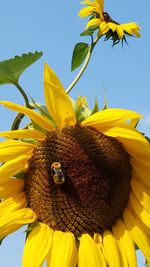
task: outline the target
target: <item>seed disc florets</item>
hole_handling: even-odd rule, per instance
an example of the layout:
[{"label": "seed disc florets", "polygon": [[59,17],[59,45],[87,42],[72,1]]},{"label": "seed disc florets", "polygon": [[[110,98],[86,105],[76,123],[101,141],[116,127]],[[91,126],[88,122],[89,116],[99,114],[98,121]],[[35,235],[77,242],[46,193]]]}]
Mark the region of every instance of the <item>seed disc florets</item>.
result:
[{"label": "seed disc florets", "polygon": [[[25,191],[29,206],[34,210],[37,215],[39,221],[47,224],[55,230],[68,231],[72,231],[77,237],[83,233],[88,233],[92,235],[95,231],[100,233],[106,229],[111,229],[116,220],[122,216],[123,209],[126,207],[130,189],[131,168],[129,156],[120,143],[114,138],[106,136],[95,129],[91,127],[83,127],[75,125],[67,127],[49,132],[44,140],[38,142],[37,146],[29,162],[29,167],[26,174]],[[55,162],[60,163],[60,169],[64,178],[64,183],[56,183],[52,171],[52,166]]]}]

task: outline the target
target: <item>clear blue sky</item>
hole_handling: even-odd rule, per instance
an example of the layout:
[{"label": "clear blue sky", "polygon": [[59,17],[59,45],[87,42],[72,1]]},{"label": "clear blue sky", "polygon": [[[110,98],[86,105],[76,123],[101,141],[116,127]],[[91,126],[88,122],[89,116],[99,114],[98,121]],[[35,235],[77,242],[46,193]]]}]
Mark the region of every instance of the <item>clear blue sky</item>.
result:
[{"label": "clear blue sky", "polygon": [[[81,7],[80,2],[76,0],[56,1],[15,0],[11,1],[6,0],[1,3],[0,29],[1,34],[0,53],[0,61],[26,52],[43,51],[44,55],[40,60],[29,68],[21,77],[20,82],[23,88],[39,102],[43,102],[43,63],[47,62],[59,76],[64,86],[67,88],[77,73],[77,71],[70,73],[70,65],[73,47],[78,41],[88,41],[88,38],[79,37],[79,33],[83,31],[86,21],[79,18],[77,14]],[[128,38],[129,45],[122,48],[120,44],[112,49],[111,42],[100,42],[94,51],[92,59],[85,74],[80,81],[71,94],[75,99],[77,95],[86,95],[91,108],[94,103],[95,96],[97,96],[101,107],[103,105],[104,87],[109,106],[114,107],[132,109],[142,113],[145,117],[139,125],[140,130],[150,136],[150,92],[149,88],[150,56],[149,44],[150,42],[149,19],[150,1],[144,1],[144,2],[133,0],[122,1],[116,0],[112,2],[105,0],[105,11],[109,12],[112,18],[122,23],[132,21],[138,22],[141,27],[142,38]],[[22,230],[18,233],[7,237],[0,249],[0,267],[21,267],[21,256],[23,248],[23,235]],[[15,87],[8,85],[0,86],[0,99],[13,101],[20,104],[24,103]],[[0,131],[9,129],[11,121],[15,114],[0,106]],[[141,257],[138,261],[142,262]]]}]

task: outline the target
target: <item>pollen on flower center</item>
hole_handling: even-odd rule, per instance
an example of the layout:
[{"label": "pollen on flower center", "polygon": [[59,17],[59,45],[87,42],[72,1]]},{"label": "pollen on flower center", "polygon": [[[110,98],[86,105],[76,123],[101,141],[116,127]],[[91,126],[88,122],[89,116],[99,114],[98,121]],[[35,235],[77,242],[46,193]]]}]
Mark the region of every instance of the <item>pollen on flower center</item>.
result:
[{"label": "pollen on flower center", "polygon": [[[25,181],[25,191],[29,207],[33,209],[37,216],[39,221],[45,223],[55,230],[68,231],[72,231],[77,237],[83,233],[88,233],[92,235],[95,231],[100,233],[106,229],[111,229],[116,220],[122,216],[123,209],[126,207],[130,190],[131,168],[129,156],[120,143],[114,138],[108,137],[91,127],[82,127],[77,125],[75,126],[69,126],[62,129],[57,129],[48,133],[45,139],[39,142],[30,159]],[[63,183],[55,183],[51,167],[55,163],[60,164],[61,170],[65,178]]]}]

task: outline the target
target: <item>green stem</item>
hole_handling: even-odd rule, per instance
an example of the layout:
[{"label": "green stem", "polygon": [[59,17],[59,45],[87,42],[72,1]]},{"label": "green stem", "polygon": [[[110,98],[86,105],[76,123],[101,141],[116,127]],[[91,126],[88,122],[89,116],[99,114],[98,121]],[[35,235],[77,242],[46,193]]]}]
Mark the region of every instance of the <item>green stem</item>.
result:
[{"label": "green stem", "polygon": [[[25,115],[21,113],[18,113],[13,122],[12,127],[11,125],[11,130],[18,130],[19,128],[19,126],[21,122]],[[33,109],[33,108],[30,104],[28,98],[26,94],[18,82],[14,84],[16,86],[23,97],[27,108]]]},{"label": "green stem", "polygon": [[22,88],[19,83],[15,83],[16,88],[17,87],[19,91],[22,95],[25,101],[26,106],[27,108],[31,108],[29,102],[28,98],[26,94]]},{"label": "green stem", "polygon": [[91,45],[89,47],[87,55],[85,59],[84,63],[79,72],[73,81],[67,89],[66,92],[68,95],[69,93],[79,80],[83,74],[87,67],[89,62],[94,48],[100,38],[101,37],[97,37],[93,42],[93,36],[91,36],[92,40]]},{"label": "green stem", "polygon": [[11,130],[18,130],[19,128],[19,126],[21,122],[25,115],[21,113],[18,113],[13,122],[12,127],[11,125]]}]

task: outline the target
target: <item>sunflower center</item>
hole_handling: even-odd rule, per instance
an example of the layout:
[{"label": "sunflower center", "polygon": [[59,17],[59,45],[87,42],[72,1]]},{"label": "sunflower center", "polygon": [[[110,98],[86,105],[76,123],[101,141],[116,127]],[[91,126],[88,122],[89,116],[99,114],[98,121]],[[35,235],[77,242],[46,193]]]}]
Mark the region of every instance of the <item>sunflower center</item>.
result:
[{"label": "sunflower center", "polygon": [[113,20],[107,12],[103,12],[103,14],[105,22],[108,22],[106,23],[110,22],[114,23],[118,25],[119,25],[119,23]]},{"label": "sunflower center", "polygon": [[122,216],[123,209],[126,207],[130,190],[131,168],[129,156],[120,143],[114,138],[106,136],[95,129],[91,127],[82,127],[76,125],[58,129],[47,134],[46,138],[38,143],[29,162],[29,166],[26,175],[25,190],[28,203],[37,215],[39,221],[45,223],[55,230],[70,231],[79,236],[83,233],[88,233],[92,235],[95,232],[101,233],[106,229],[111,229],[116,220]]}]

